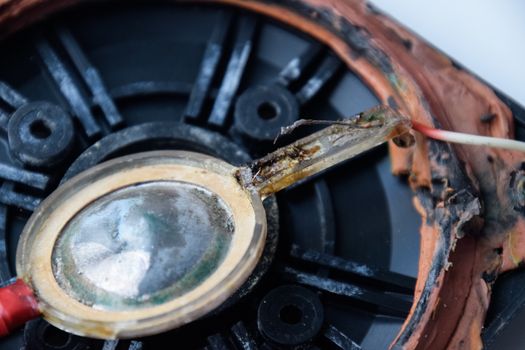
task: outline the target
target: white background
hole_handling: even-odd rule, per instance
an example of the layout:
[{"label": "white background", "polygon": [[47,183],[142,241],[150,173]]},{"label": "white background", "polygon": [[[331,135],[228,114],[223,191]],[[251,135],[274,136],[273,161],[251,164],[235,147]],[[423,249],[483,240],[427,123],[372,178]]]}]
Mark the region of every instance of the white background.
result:
[{"label": "white background", "polygon": [[372,0],[371,2],[384,12],[390,15],[421,36],[467,68],[521,104],[525,107],[525,0]]}]

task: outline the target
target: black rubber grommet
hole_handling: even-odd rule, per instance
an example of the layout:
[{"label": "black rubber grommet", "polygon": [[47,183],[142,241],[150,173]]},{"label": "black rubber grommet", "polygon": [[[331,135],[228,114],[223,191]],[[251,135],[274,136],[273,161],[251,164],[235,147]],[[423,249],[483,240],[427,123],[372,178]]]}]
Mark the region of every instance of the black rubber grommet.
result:
[{"label": "black rubber grommet", "polygon": [[256,141],[273,141],[280,131],[281,127],[289,125],[298,119],[299,111],[299,107],[296,98],[289,91],[282,87],[277,85],[265,85],[247,89],[237,100],[234,113],[236,130],[245,136]]},{"label": "black rubber grommet", "polygon": [[317,294],[303,287],[291,285],[286,285],[274,289],[270,292],[262,299],[258,309],[258,327],[262,334],[269,340],[281,345],[298,345],[309,341],[319,333],[324,320],[324,310]]},{"label": "black rubber grommet", "polygon": [[33,167],[51,167],[61,162],[71,149],[71,145],[74,137],[74,128],[73,123],[69,115],[61,108],[55,105],[45,102],[34,102],[25,105],[16,110],[10,118],[8,125],[8,134],[9,148],[13,156],[24,164]]}]

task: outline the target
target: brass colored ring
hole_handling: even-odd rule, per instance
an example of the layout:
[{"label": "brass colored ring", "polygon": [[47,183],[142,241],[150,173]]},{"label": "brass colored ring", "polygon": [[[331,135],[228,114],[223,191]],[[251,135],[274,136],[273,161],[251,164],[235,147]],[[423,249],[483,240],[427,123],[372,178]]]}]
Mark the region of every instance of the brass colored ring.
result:
[{"label": "brass colored ring", "polygon": [[[262,252],[266,233],[266,219],[261,200],[258,195],[243,188],[233,175],[236,168],[220,160],[197,153],[177,151],[158,151],[137,154],[112,160],[97,166],[75,177],[62,186],[42,203],[38,215],[33,215],[23,231],[17,253],[17,272],[33,289],[39,300],[39,306],[45,318],[57,327],[79,335],[100,338],[121,338],[143,336],[174,328],[199,318],[217,307],[238,289],[253,270]],[[224,258],[215,271],[199,285],[182,295],[155,306],[133,310],[120,311],[95,309],[71,297],[57,282],[52,269],[52,254],[59,235],[71,219],[94,201],[117,190],[138,184],[157,181],[173,181],[187,183],[202,187],[217,195],[229,207],[235,227],[230,246]]]}]

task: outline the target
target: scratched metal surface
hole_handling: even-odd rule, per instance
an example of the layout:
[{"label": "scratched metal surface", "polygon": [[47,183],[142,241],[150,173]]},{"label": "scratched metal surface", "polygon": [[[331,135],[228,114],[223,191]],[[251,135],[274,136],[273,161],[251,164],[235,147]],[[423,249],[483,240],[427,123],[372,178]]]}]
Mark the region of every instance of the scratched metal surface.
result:
[{"label": "scratched metal surface", "polygon": [[53,253],[55,277],[64,290],[83,303],[97,309],[118,311],[149,307],[170,300],[197,286],[211,274],[220,263],[229,247],[234,227],[228,207],[221,199],[207,190],[194,185],[176,182],[153,182],[121,189],[97,200],[77,214],[68,224],[59,237]]}]

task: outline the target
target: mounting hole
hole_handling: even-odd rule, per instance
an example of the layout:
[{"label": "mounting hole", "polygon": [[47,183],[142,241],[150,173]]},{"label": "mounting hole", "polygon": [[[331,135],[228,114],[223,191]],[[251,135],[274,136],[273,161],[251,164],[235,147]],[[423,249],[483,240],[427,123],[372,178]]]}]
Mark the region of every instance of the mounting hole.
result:
[{"label": "mounting hole", "polygon": [[257,325],[259,330],[264,337],[271,342],[283,345],[298,345],[306,343],[312,340],[320,332],[324,319],[324,313],[322,304],[317,294],[303,287],[294,285],[284,285],[274,289],[262,298],[258,308],[257,321]]},{"label": "mounting hole", "polygon": [[279,109],[278,111],[278,106],[271,102],[263,102],[258,106],[257,111],[259,117],[265,120],[270,120],[276,118],[278,115]]},{"label": "mounting hole", "polygon": [[38,119],[31,123],[29,127],[31,133],[35,138],[40,139],[45,139],[51,136],[52,131],[51,129],[44,120]]},{"label": "mounting hole", "polygon": [[264,149],[268,148],[273,149],[273,142],[270,146],[268,141],[272,142],[283,127],[291,124],[299,118],[299,106],[296,97],[288,90],[276,84],[251,87],[245,90],[236,101],[234,115],[235,120],[233,129],[249,139],[250,143],[255,142],[255,144],[249,145],[256,147],[258,152],[267,152]]},{"label": "mounting hole", "polygon": [[68,160],[67,156],[73,147],[71,147],[74,141],[75,128],[69,114],[60,107],[46,102],[37,102],[28,103],[17,109],[9,119],[7,131],[10,151],[14,157],[26,165],[39,168],[50,168],[57,164]]},{"label": "mounting hole", "polygon": [[47,346],[54,348],[59,348],[64,347],[68,343],[70,339],[70,335],[52,326],[47,326],[44,330],[42,336],[44,341]]},{"label": "mounting hole", "polygon": [[286,305],[280,310],[279,317],[282,321],[288,324],[292,325],[297,324],[302,320],[303,316],[303,312],[297,306],[293,305]]}]

